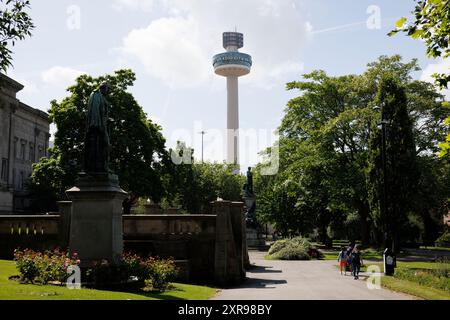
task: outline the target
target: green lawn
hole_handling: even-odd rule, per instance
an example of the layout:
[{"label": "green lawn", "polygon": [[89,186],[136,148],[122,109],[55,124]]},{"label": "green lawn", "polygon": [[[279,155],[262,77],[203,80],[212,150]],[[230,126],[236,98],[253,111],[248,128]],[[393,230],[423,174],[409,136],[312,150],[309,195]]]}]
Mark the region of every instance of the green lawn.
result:
[{"label": "green lawn", "polygon": [[434,247],[434,246],[432,247],[420,246],[420,249],[427,250],[436,250],[440,251],[438,250],[445,251],[450,251],[450,248],[448,247]]},{"label": "green lawn", "polygon": [[382,286],[392,290],[405,293],[421,298],[428,300],[450,300],[450,292],[433,288],[426,286],[421,285],[417,283],[410,281],[387,276],[383,276],[381,279]]},{"label": "green lawn", "polygon": [[67,289],[66,287],[52,286],[48,285],[44,286],[39,285],[23,284],[7,279],[11,276],[18,275],[14,262],[10,261],[0,260],[0,300],[207,300],[215,295],[216,289],[208,287],[183,284],[173,284],[174,289],[161,293],[134,293],[118,292],[88,289],[74,290]]},{"label": "green lawn", "polygon": [[[444,290],[428,285],[419,284],[418,282],[399,278],[395,276],[394,277],[388,276],[383,276],[381,279],[382,286],[394,291],[402,292],[408,294],[424,299],[431,300],[450,300],[450,290]],[[446,268],[449,267],[439,263],[431,262],[397,262],[397,273],[402,270],[426,270]],[[364,266],[361,268],[361,272],[366,272],[369,265],[375,265],[379,267],[381,272],[384,272],[383,264],[366,262]],[[340,268],[337,264],[336,268]],[[447,289],[449,285],[447,281]]]}]

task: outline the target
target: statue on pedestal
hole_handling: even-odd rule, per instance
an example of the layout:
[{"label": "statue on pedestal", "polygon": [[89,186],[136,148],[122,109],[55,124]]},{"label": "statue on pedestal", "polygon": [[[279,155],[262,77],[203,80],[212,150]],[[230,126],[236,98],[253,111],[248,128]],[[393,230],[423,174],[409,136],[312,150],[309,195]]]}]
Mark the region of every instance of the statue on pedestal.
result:
[{"label": "statue on pedestal", "polygon": [[256,228],[257,226],[256,215],[256,202],[254,193],[253,188],[253,175],[251,169],[251,167],[249,167],[247,173],[247,181],[244,185],[244,196],[245,202],[247,209],[245,214],[247,227],[252,228]]},{"label": "statue on pedestal", "polygon": [[69,251],[78,253],[81,261],[80,267],[89,267],[91,263],[105,259],[112,263],[120,263],[123,250],[123,235],[122,208],[123,202],[128,194],[120,188],[118,177],[109,170],[110,141],[108,127],[108,118],[109,104],[106,99],[109,89],[108,83],[102,83],[99,88],[90,94],[86,119],[86,129],[83,172],[79,173],[79,177],[74,187],[65,192],[72,203],[69,240]]},{"label": "statue on pedestal", "polygon": [[107,122],[108,122],[109,103],[106,99],[109,89],[108,83],[103,83],[99,88],[99,89],[91,93],[88,104],[85,144],[84,170],[87,174],[98,173],[109,174],[109,162],[110,142]]}]

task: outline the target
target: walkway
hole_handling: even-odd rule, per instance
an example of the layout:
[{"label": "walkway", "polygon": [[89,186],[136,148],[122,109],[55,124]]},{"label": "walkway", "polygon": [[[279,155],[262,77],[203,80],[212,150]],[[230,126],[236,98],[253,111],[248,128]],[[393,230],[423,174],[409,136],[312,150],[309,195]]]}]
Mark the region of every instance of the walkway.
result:
[{"label": "walkway", "polygon": [[254,267],[247,272],[248,280],[242,285],[236,288],[222,290],[213,300],[337,300],[341,299],[348,300],[392,300],[415,299],[407,295],[390,291],[386,289],[368,289],[366,282],[361,280],[355,280],[347,272],[347,276],[341,276],[336,266],[336,261],[313,260],[309,261],[276,261],[264,260],[265,252],[250,251],[250,260]]}]

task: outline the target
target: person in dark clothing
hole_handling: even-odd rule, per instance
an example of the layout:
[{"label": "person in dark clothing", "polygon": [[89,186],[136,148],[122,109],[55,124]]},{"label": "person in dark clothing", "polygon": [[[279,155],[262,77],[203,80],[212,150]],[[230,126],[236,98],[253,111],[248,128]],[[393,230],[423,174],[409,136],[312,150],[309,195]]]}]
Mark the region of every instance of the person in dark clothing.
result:
[{"label": "person in dark clothing", "polygon": [[354,277],[355,281],[356,280],[359,278],[359,274],[361,266],[363,263],[361,253],[358,246],[355,246],[351,255],[352,265],[352,273]]},{"label": "person in dark clothing", "polygon": [[346,255],[347,253],[347,259],[346,272],[348,268],[348,272],[349,270],[353,275],[352,260],[352,253],[355,246],[354,242],[349,242],[349,244],[347,248]]}]

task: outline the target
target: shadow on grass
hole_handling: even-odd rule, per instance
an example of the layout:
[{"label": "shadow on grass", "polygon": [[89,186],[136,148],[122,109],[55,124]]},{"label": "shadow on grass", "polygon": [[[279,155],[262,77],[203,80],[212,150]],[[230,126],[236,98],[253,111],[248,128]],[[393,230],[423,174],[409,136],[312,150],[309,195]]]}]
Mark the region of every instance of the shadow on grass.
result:
[{"label": "shadow on grass", "polygon": [[122,287],[118,286],[118,287],[93,288],[90,288],[96,290],[107,291],[126,294],[131,294],[138,295],[144,297],[156,299],[161,300],[185,300],[187,299],[170,294],[174,292],[185,292],[187,291],[171,285],[164,291],[151,290],[140,287],[130,287],[132,288]]}]

